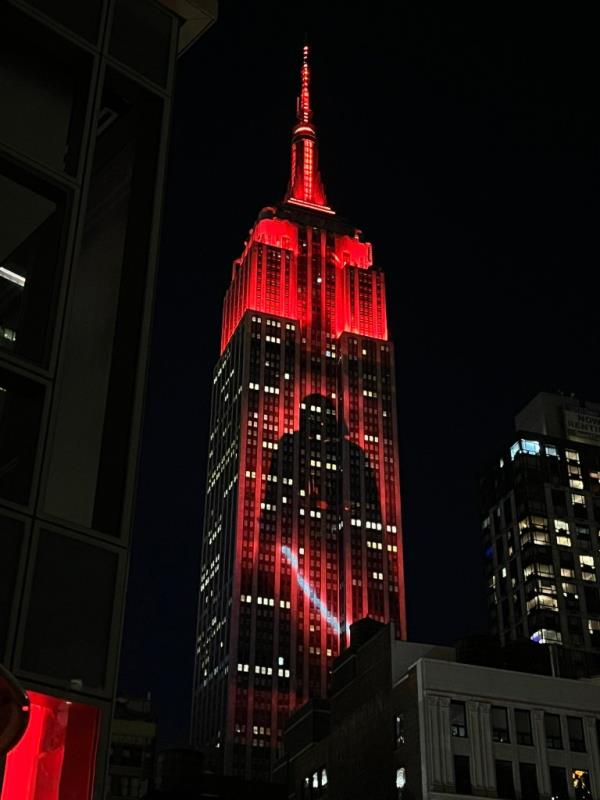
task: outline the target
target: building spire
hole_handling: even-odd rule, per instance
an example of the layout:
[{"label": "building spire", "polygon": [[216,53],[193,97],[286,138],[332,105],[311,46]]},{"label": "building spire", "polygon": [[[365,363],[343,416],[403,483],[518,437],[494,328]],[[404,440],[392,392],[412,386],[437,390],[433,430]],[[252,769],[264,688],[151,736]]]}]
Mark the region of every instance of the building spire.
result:
[{"label": "building spire", "polygon": [[327,204],[325,192],[318,165],[318,149],[315,128],[312,122],[312,110],[310,104],[310,84],[309,47],[305,44],[303,51],[303,59],[301,73],[301,90],[297,102],[297,122],[293,129],[291,160],[291,173],[290,180],[285,198],[286,202],[307,207],[330,214],[334,213]]}]

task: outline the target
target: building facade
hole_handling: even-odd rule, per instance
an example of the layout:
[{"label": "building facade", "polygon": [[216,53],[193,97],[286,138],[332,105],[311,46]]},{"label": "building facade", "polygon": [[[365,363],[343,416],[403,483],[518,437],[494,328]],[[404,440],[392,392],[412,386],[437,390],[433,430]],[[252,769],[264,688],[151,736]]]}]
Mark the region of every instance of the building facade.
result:
[{"label": "building facade", "polygon": [[117,697],[115,701],[111,734],[107,800],[126,800],[146,797],[152,786],[155,765],[156,751],[157,725],[150,696],[144,698],[135,698]]},{"label": "building facade", "polygon": [[[0,661],[16,676],[29,695],[31,714],[26,735],[0,766],[0,799],[19,800],[48,796],[103,799],[112,708],[117,675],[153,293],[174,78],[179,46],[201,31],[202,3],[179,2],[180,15],[154,0],[14,1],[0,1],[0,207],[0,610]],[[206,3],[205,27],[215,17]]]},{"label": "building facade", "polygon": [[193,741],[220,756],[225,771],[247,776],[268,774],[290,712],[310,698],[325,696],[333,661],[347,643],[347,630],[354,619],[366,616],[396,623],[399,636],[405,636],[405,619],[393,344],[388,340],[384,275],[373,263],[371,245],[328,206],[319,170],[317,143],[310,104],[308,52],[305,47],[296,125],[293,130],[290,183],[283,203],[263,209],[234,268],[224,304],[221,355],[214,372],[200,590],[194,694]]},{"label": "building facade", "polygon": [[445,798],[518,798],[522,800],[592,800],[600,795],[600,686],[587,681],[564,679],[456,662],[454,649],[398,641],[388,625],[364,639],[353,636],[353,645],[338,660],[334,668],[331,693],[327,701],[306,706],[294,715],[285,734],[284,757],[275,769],[274,778],[287,784],[289,800],[363,800],[441,800]]},{"label": "building facade", "polygon": [[599,537],[600,513],[600,404],[578,402],[574,397],[541,393],[517,415],[514,441],[482,481],[483,528],[489,585],[490,630],[503,643],[523,637],[556,646],[556,670],[562,674],[585,675],[600,673],[600,560]]}]

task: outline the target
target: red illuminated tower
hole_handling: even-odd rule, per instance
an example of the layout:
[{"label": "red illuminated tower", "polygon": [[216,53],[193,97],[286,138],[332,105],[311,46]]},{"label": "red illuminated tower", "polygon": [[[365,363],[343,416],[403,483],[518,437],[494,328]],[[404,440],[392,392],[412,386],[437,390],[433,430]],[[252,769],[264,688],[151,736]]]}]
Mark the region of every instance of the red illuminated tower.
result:
[{"label": "red illuminated tower", "polygon": [[290,180],[284,202],[262,210],[239,259],[235,261],[224,305],[220,358],[214,371],[195,674],[193,732],[194,743],[222,754],[224,771],[248,775],[267,775],[289,713],[312,697],[325,695],[332,661],[347,644],[349,623],[366,616],[385,622],[394,620],[399,637],[406,637],[393,346],[387,336],[384,274],[373,265],[371,245],[328,206],[318,164],[318,152],[309,94],[308,50],[305,46],[296,124],[293,130]]}]

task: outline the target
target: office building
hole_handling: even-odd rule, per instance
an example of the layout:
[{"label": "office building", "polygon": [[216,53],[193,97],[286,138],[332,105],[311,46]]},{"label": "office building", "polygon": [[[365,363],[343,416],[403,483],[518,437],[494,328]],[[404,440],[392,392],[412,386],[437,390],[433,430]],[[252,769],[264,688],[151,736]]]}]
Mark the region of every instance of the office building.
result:
[{"label": "office building", "polygon": [[287,784],[289,800],[364,800],[439,800],[460,797],[536,800],[588,800],[600,796],[600,684],[493,668],[457,662],[455,649],[397,641],[391,625],[365,631],[362,620],[352,627],[353,645],[336,660],[329,699],[307,704],[292,717],[284,737],[284,755],[274,771],[274,778]]},{"label": "office building", "polygon": [[290,711],[312,698],[326,695],[333,661],[347,643],[349,624],[364,616],[395,622],[398,635],[405,636],[405,618],[393,344],[388,340],[384,274],[374,265],[371,245],[328,205],[319,168],[317,142],[310,101],[308,51],[305,47],[291,153],[291,175],[284,201],[262,210],[234,267],[223,310],[222,352],[214,372],[200,588],[194,696],[193,742],[216,756],[225,772],[249,777],[268,775]]},{"label": "office building", "polygon": [[41,796],[43,781],[48,781],[54,797],[103,798],[112,710],[118,664],[157,253],[175,70],[179,45],[189,45],[214,18],[214,5],[193,0],[160,3],[152,0],[13,0],[0,2],[0,207],[0,574],[0,659],[26,689],[31,703],[31,722],[21,742],[7,757],[0,789],[0,800],[27,800]]},{"label": "office building", "polygon": [[600,673],[600,560],[599,537],[600,509],[600,405],[557,394],[540,393],[515,418],[515,435],[482,481],[483,535],[489,583],[490,630],[503,643],[526,637],[535,641],[555,646],[555,667],[561,674],[587,675]]},{"label": "office building", "polygon": [[120,800],[145,797],[151,789],[155,765],[157,726],[150,696],[143,698],[116,697],[111,733],[107,800]]}]

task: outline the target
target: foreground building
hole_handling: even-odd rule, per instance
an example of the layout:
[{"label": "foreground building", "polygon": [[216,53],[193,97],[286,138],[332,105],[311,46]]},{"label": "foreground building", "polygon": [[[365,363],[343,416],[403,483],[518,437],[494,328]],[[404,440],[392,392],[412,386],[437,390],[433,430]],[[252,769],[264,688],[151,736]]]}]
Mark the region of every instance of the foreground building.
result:
[{"label": "foreground building", "polygon": [[31,700],[31,721],[25,736],[0,767],[0,800],[29,800],[40,797],[103,798],[110,727],[117,674],[154,285],[169,128],[178,44],[190,44],[215,17],[210,2],[133,0],[62,1],[0,2],[0,208],[0,541],[0,659],[22,684]]},{"label": "foreground building", "polygon": [[482,483],[483,525],[489,584],[490,629],[503,643],[523,637],[556,646],[556,671],[570,676],[600,674],[600,559],[599,538],[600,516],[600,405],[561,395],[541,393],[517,415],[515,436]]},{"label": "foreground building", "polygon": [[309,703],[293,715],[285,735],[284,756],[274,771],[275,779],[287,784],[289,800],[324,798],[331,800],[437,800],[468,796],[478,798],[521,798],[525,800],[591,800],[600,796],[600,684],[457,663],[454,649],[398,641],[391,626],[376,626],[369,619],[352,626],[353,645],[336,661],[329,700]]},{"label": "foreground building", "polygon": [[240,775],[268,775],[290,711],[312,698],[326,695],[333,660],[347,644],[349,624],[364,616],[395,622],[398,635],[405,636],[405,616],[393,346],[387,335],[384,274],[373,265],[372,249],[358,230],[339,218],[327,203],[318,164],[317,142],[310,103],[308,51],[305,47],[296,125],[293,130],[290,183],[283,203],[263,209],[234,268],[224,307],[220,358],[214,371],[199,605],[193,724],[193,743],[218,756],[223,770]]}]

